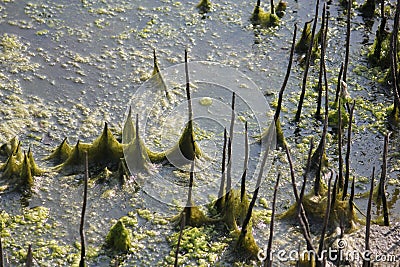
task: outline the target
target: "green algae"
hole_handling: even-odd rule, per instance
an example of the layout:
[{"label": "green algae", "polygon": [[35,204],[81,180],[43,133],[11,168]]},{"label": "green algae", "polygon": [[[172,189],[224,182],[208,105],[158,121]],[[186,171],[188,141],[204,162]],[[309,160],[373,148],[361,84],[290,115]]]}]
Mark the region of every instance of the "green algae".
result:
[{"label": "green algae", "polygon": [[[8,154],[10,150],[8,149],[14,149],[8,157],[7,162],[0,167],[0,171],[3,172],[0,178],[1,186],[1,191],[7,190],[22,190],[20,191],[30,190],[34,184],[33,176],[38,176],[43,175],[44,171],[38,167],[34,159],[33,154],[29,147],[28,153],[22,152],[21,147],[21,141],[20,143],[16,137],[9,142],[2,146],[4,154]],[[18,144],[15,148],[15,142],[18,142]]]},{"label": "green algae", "polygon": [[278,16],[274,13],[264,11],[264,9],[257,4],[253,11],[253,12],[250,19],[253,24],[255,25],[259,25],[263,27],[271,27],[278,26],[280,20]]},{"label": "green algae", "polygon": [[[64,171],[74,173],[81,170],[85,160],[85,153],[89,154],[88,155],[88,161],[91,166],[107,166],[116,168],[119,164],[120,160],[123,156],[122,146],[116,139],[108,127],[106,122],[102,133],[98,138],[94,140],[92,144],[85,143],[81,143],[79,140],[73,149],[69,153],[69,155],[64,162],[54,168],[58,171]],[[68,155],[65,152],[64,156]]]},{"label": "green algae", "polygon": [[202,211],[199,207],[192,205],[193,206],[186,207],[184,208],[185,224],[191,226],[195,227],[199,227],[201,226],[215,221],[207,217]]},{"label": "green algae", "polygon": [[311,25],[312,21],[309,21],[304,24],[304,25],[301,36],[299,40],[296,44],[295,47],[295,51],[298,53],[307,53],[309,47],[311,42]]},{"label": "green algae", "polygon": [[[389,68],[390,64],[390,43],[391,35],[393,34],[386,32],[384,29],[382,33],[377,32],[377,35],[372,45],[369,49],[367,56],[369,62],[375,66],[379,66],[383,69],[385,69]],[[382,36],[377,36],[380,34]]]},{"label": "green algae", "polygon": [[2,48],[0,51],[0,59],[3,65],[7,67],[8,71],[13,74],[21,72],[35,71],[40,65],[36,63],[31,63],[30,58],[27,52],[28,46],[22,43],[20,38],[16,35],[4,33],[0,38],[0,47]]},{"label": "green algae", "polygon": [[181,155],[186,159],[189,160],[193,160],[197,157],[201,157],[202,153],[199,146],[198,145],[195,141],[195,135],[193,129],[193,122],[189,121],[186,125],[180,138],[178,143],[172,148],[166,152],[166,157],[169,158],[175,159],[182,160]]},{"label": "green algae", "polygon": [[112,226],[109,232],[106,237],[106,246],[117,252],[127,252],[130,248],[132,246],[131,241],[132,237],[130,232],[125,226],[121,219],[117,223]]},{"label": "green algae", "polygon": [[70,156],[73,149],[73,147],[72,147],[68,144],[67,137],[65,137],[61,144],[54,150],[51,154],[44,158],[44,160],[53,160],[57,163],[60,163],[66,161],[69,157]]},{"label": "green algae", "polygon": [[280,119],[281,118],[278,118],[275,123],[276,135],[277,146],[283,147],[287,146],[287,143],[285,138],[284,135],[281,124]]},{"label": "green algae", "polygon": [[400,116],[399,112],[400,112],[399,108],[394,108],[394,106],[393,104],[387,108],[385,114],[386,112],[385,116],[387,119],[390,125],[397,127],[400,123]]},{"label": "green algae", "polygon": [[[336,198],[330,212],[329,221],[331,227],[339,226],[342,219],[344,219],[343,223],[346,231],[350,232],[357,229],[357,223],[362,222],[357,216],[355,209],[350,209],[349,200],[342,201],[341,192],[335,196]],[[327,201],[328,201],[326,185],[321,182],[320,190],[320,194],[316,196],[312,193],[304,195],[302,203],[303,206],[308,218],[315,222],[322,222],[326,214]],[[279,219],[293,218],[297,218],[298,208],[297,202],[286,211],[278,216]]]},{"label": "green algae", "polygon": [[249,257],[253,259],[257,259],[257,256],[260,250],[260,249],[256,242],[252,233],[252,227],[250,223],[245,231],[245,234],[243,238],[241,238],[241,232],[243,229],[240,231],[238,230],[234,231],[233,234],[234,238],[237,239],[236,243],[234,244],[235,248],[235,251],[240,255],[238,256],[243,256],[243,255],[247,258]]},{"label": "green algae", "polygon": [[[334,105],[334,110],[330,110],[328,113],[328,125],[334,128],[339,128],[339,117],[338,104]],[[341,124],[342,128],[346,127],[348,125],[349,121],[349,116],[346,110],[344,101],[341,101],[341,107],[340,105],[341,112],[340,110],[341,116]]]},{"label": "green algae", "polygon": [[240,190],[232,189],[229,194],[225,195],[225,206],[223,211],[221,220],[224,223],[228,230],[238,230],[238,225],[242,224],[244,220],[248,209],[249,203],[246,193],[242,201],[240,199]]},{"label": "green algae", "polygon": [[[213,226],[190,227],[190,226],[183,229],[178,262],[181,265],[190,264],[190,262],[195,261],[197,266],[206,266],[210,264],[217,264],[220,257],[223,252],[228,246],[227,240],[215,240],[215,237],[218,233]],[[172,248],[169,254],[165,257],[165,261],[169,264],[173,264],[175,260],[175,252],[178,241],[179,233],[175,233],[167,238]]]}]

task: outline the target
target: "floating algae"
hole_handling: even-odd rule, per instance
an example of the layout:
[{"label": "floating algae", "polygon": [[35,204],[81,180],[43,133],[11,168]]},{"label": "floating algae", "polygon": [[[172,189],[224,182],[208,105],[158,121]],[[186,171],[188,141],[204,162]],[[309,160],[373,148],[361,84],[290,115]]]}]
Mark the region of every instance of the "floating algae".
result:
[{"label": "floating algae", "polygon": [[126,228],[121,219],[117,223],[112,226],[109,232],[106,237],[106,246],[117,252],[126,252],[132,247],[131,240],[131,235],[130,231]]}]

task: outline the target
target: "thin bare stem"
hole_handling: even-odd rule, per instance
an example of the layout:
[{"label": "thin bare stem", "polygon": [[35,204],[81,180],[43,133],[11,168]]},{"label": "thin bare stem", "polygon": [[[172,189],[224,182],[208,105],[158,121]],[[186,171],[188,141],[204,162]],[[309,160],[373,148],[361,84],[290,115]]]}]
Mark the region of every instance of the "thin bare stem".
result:
[{"label": "thin bare stem", "polygon": [[384,145],[383,159],[382,166],[382,170],[379,184],[378,195],[378,199],[379,197],[382,199],[382,203],[384,216],[384,224],[385,226],[389,226],[389,218],[387,202],[385,190],[387,168],[388,144],[389,142],[390,133],[389,133],[385,136]]},{"label": "thin bare stem", "polygon": [[338,154],[339,159],[338,160],[338,165],[339,181],[339,187],[342,191],[344,182],[343,179],[343,166],[342,147],[342,118],[341,107],[342,103],[341,98],[340,96],[338,103],[338,147]]},{"label": "thin bare stem", "polygon": [[[317,266],[321,266],[321,262],[319,261],[322,257],[321,254],[323,254],[325,237],[326,231],[328,225],[331,207],[331,193],[330,195],[331,189],[331,183],[333,175],[333,173],[332,171],[328,184],[328,191],[327,202],[327,206],[324,219],[323,226],[320,239],[319,242],[318,255]],[[333,194],[335,191],[335,187],[333,190]],[[337,178],[336,176],[336,180],[337,182]]]},{"label": "thin bare stem", "polygon": [[275,14],[274,1],[275,0],[271,0],[270,2],[271,8],[271,14]]},{"label": "thin bare stem", "polygon": [[[371,215],[372,207],[372,202],[374,185],[375,167],[373,167],[372,175],[371,180],[371,184],[370,188],[368,204],[367,211],[366,225],[365,244],[365,251],[369,251],[370,249],[370,243],[369,245],[370,237]],[[369,267],[370,265],[370,260],[368,259],[363,259],[363,267]]]},{"label": "thin bare stem", "polygon": [[264,155],[262,161],[256,183],[256,187],[254,192],[245,218],[242,225],[241,232],[239,238],[239,243],[243,241],[247,232],[247,228],[250,221],[252,215],[252,211],[254,207],[258,194],[262,179],[264,171],[264,169],[268,156],[269,152],[269,148],[267,147]]},{"label": "thin bare stem", "polygon": [[396,10],[393,29],[391,37],[390,55],[391,57],[391,68],[393,84],[394,104],[394,111],[393,109],[394,114],[397,112],[396,108],[399,109],[400,107],[400,90],[398,82],[398,71],[397,60],[398,34],[399,30],[400,10],[400,1],[397,1]]},{"label": "thin bare stem", "polygon": [[186,48],[185,51],[185,66],[186,84],[186,90],[188,105],[189,122],[191,122],[193,117],[192,104],[191,100],[190,87],[189,75],[188,64],[188,54]]},{"label": "thin bare stem", "polygon": [[241,180],[241,201],[242,203],[245,194],[246,186],[246,178],[248,166],[249,156],[249,151],[248,132],[248,125],[246,120],[245,125],[245,156],[244,161],[243,172]]},{"label": "thin bare stem", "polygon": [[351,26],[351,16],[352,0],[348,0],[347,13],[347,20],[346,39],[346,49],[344,66],[343,73],[343,81],[346,82],[347,80],[347,73],[349,61],[350,45]]},{"label": "thin bare stem", "polygon": [[310,142],[311,143],[310,146],[308,154],[306,167],[305,171],[303,175],[303,184],[301,190],[301,192],[299,198],[300,203],[302,203],[303,198],[305,191],[305,189],[307,181],[307,176],[310,170],[311,165],[311,161],[312,153],[314,146],[314,144],[313,137]]},{"label": "thin bare stem", "polygon": [[221,181],[218,196],[218,201],[217,199],[216,206],[219,211],[223,210],[222,209],[222,204],[224,199],[225,189],[226,168],[226,157],[227,137],[227,132],[225,127],[224,132],[224,137],[223,150],[221,168]]},{"label": "thin bare stem", "polygon": [[315,115],[316,118],[319,119],[321,118],[321,104],[322,100],[323,84],[322,78],[323,80],[323,68],[325,57],[325,52],[326,46],[325,41],[326,43],[325,33],[326,35],[325,26],[326,8],[326,4],[324,3],[322,16],[321,31],[322,34],[321,39],[322,40],[321,45],[321,56],[319,69],[318,86],[317,108]]},{"label": "thin bare stem", "polygon": [[344,67],[344,63],[342,61],[339,73],[337,82],[337,86],[335,95],[335,99],[334,103],[337,103],[338,101],[341,90],[341,83],[343,72]]},{"label": "thin bare stem", "polygon": [[351,192],[349,200],[349,207],[350,211],[352,211],[354,206],[354,202],[355,190],[355,179],[353,176],[351,188]]},{"label": "thin bare stem", "polygon": [[229,135],[228,144],[228,155],[227,174],[227,178],[226,195],[226,199],[229,196],[232,184],[231,176],[232,162],[232,146],[234,131],[235,111],[235,93],[234,91],[232,95],[231,112],[231,119]]},{"label": "thin bare stem", "polygon": [[[2,239],[0,235],[0,267],[4,267],[4,261],[3,254]],[[1,233],[1,228],[0,231]]]},{"label": "thin bare stem", "polygon": [[[314,195],[319,195],[321,176],[322,165],[324,157],[326,142],[326,138],[328,123],[329,104],[328,85],[327,79],[326,66],[324,62],[324,73],[325,93],[325,110],[324,119],[323,130],[321,138],[321,150],[318,167],[314,184]],[[328,22],[328,17],[326,21]]]},{"label": "thin bare stem", "polygon": [[338,176],[336,176],[334,183],[333,189],[332,191],[331,206],[333,208],[334,208],[336,201],[338,189],[337,187],[338,185]]},{"label": "thin bare stem", "polygon": [[185,212],[186,211],[182,212],[181,218],[180,231],[178,239],[177,247],[175,253],[175,258],[174,267],[178,267],[178,263],[179,253],[180,246],[183,233],[183,230],[185,226]]},{"label": "thin bare stem", "polygon": [[85,241],[85,235],[84,231],[85,217],[87,202],[87,198],[88,182],[89,178],[88,157],[88,153],[89,152],[85,151],[85,166],[84,185],[83,200],[81,216],[80,228],[81,246],[81,251],[79,267],[85,267],[86,263],[85,262],[86,258]]},{"label": "thin bare stem", "polygon": [[346,198],[348,187],[350,176],[350,158],[351,148],[352,128],[352,124],[354,111],[355,105],[355,99],[350,107],[348,103],[346,103],[347,109],[349,113],[349,122],[347,136],[347,147],[345,159],[345,177],[343,190],[342,197],[342,201]]},{"label": "thin bare stem", "polygon": [[284,91],[288,82],[288,80],[290,76],[291,68],[292,66],[294,53],[296,40],[297,30],[297,24],[294,25],[294,30],[291,48],[288,65],[287,68],[285,76],[284,81],[280,90],[279,93],[277,108],[274,115],[274,118],[275,124],[279,118],[282,104],[283,96]]},{"label": "thin bare stem", "polygon": [[[303,233],[306,239],[307,240],[311,240],[310,234],[310,230],[307,217],[305,213],[304,208],[302,204],[302,199],[299,197],[296,185],[295,178],[294,170],[290,153],[288,146],[285,146],[286,154],[288,159],[290,171],[291,179],[291,181],[297,205],[297,214],[300,223],[303,228],[304,233]],[[307,243],[307,247],[309,250],[312,249],[312,243]]]},{"label": "thin bare stem", "polygon": [[302,88],[295,118],[295,121],[298,122],[300,121],[300,118],[303,104],[305,95],[306,87],[307,80],[311,56],[314,45],[316,26],[318,19],[319,0],[317,0],[316,5],[315,15],[312,28],[310,44],[306,57],[305,69],[303,77]]},{"label": "thin bare stem", "polygon": [[[226,188],[226,192],[225,199],[228,199],[231,189],[232,180],[231,176],[232,160],[231,162],[232,154],[232,144],[231,139],[232,138],[228,137],[228,160],[227,167],[226,184],[227,182]],[[226,203],[227,205],[227,202]]]},{"label": "thin bare stem", "polygon": [[271,256],[272,252],[272,245],[274,226],[275,213],[276,205],[276,201],[278,188],[281,174],[279,172],[277,178],[275,185],[272,205],[272,212],[269,233],[269,238],[267,248],[267,257],[264,266],[267,267],[272,267],[272,260]]},{"label": "thin bare stem", "polygon": [[33,245],[29,244],[28,250],[26,258],[26,265],[24,266],[29,267],[33,267],[33,259],[32,246]]}]

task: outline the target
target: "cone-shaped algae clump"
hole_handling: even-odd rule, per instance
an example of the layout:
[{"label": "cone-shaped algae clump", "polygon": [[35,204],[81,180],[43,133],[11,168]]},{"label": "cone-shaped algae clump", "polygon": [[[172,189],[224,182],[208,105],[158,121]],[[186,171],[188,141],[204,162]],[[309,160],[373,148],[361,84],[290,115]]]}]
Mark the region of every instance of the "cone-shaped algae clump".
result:
[{"label": "cone-shaped algae clump", "polygon": [[64,138],[64,139],[62,142],[49,156],[45,157],[45,160],[53,160],[57,163],[59,163],[63,162],[68,159],[69,155],[70,156],[73,149],[68,143],[67,138]]},{"label": "cone-shaped algae clump", "polygon": [[102,134],[95,140],[91,146],[88,151],[89,161],[99,163],[115,165],[119,164],[119,159],[123,157],[122,146],[116,139],[109,129],[106,122]]},{"label": "cone-shaped algae clump", "polygon": [[32,175],[32,171],[31,167],[30,162],[27,155],[24,152],[24,159],[21,168],[20,176],[20,180],[19,183],[22,188],[26,188],[28,189],[32,187],[34,183],[34,181]]},{"label": "cone-shaped algae clump", "polygon": [[44,172],[44,170],[40,169],[36,163],[34,159],[33,154],[31,150],[31,148],[29,148],[28,151],[27,156],[30,166],[31,172],[33,176],[39,176],[43,174]]},{"label": "cone-shaped algae clump", "polygon": [[130,248],[132,246],[131,241],[131,236],[130,232],[125,226],[121,220],[119,220],[110,230],[107,236],[106,237],[106,244],[107,246],[115,251],[122,252],[127,252]]},{"label": "cone-shaped algae clump", "polygon": [[169,162],[180,165],[188,164],[190,161],[195,159],[195,157],[200,157],[202,153],[196,142],[194,141],[195,139],[193,128],[193,123],[191,120],[187,123],[178,143],[173,147],[166,152],[166,157]]},{"label": "cone-shaped algae clump", "polygon": [[[118,142],[109,129],[106,122],[102,134],[98,138],[94,140],[92,144],[82,143],[78,141],[74,148],[68,153],[69,155],[67,159],[60,165],[56,166],[56,170],[69,172],[73,173],[82,171],[84,163],[85,156],[85,152],[89,153],[88,154],[88,160],[91,166],[95,166],[97,168],[103,169],[106,167],[117,168],[121,158],[123,157],[122,145]],[[68,154],[63,152],[63,153],[58,154],[66,156]],[[61,144],[60,150],[63,149]]]},{"label": "cone-shaped algae clump", "polygon": [[[125,160],[129,167],[131,171],[141,172],[143,171],[147,172],[150,163],[149,158],[150,156],[150,160],[155,161],[159,158],[161,159],[165,157],[165,155],[160,155],[153,153],[145,147],[144,143],[140,137],[139,132],[139,126],[138,115],[136,115],[136,128],[135,130],[133,126],[133,122],[132,125],[126,127],[133,127],[133,128],[126,131],[133,131],[135,134],[133,138],[124,148]],[[130,115],[128,115],[128,120],[131,120]],[[131,138],[129,135],[127,138]],[[127,133],[127,134],[133,134],[131,133]]]}]

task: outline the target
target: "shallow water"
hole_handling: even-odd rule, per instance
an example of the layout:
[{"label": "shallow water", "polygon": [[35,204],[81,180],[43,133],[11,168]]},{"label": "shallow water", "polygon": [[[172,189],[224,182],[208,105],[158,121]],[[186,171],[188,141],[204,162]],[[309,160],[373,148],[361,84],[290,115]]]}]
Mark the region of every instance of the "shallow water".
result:
[{"label": "shallow water", "polygon": [[[215,3],[211,13],[199,15],[194,2],[164,1],[81,1],[66,4],[62,1],[0,1],[0,34],[14,37],[21,46],[14,50],[16,54],[0,64],[1,73],[0,98],[2,102],[0,117],[0,144],[16,135],[22,140],[24,150],[31,146],[40,165],[50,170],[53,164],[39,159],[47,154],[68,135],[70,145],[79,140],[90,142],[100,133],[104,122],[108,122],[113,132],[119,134],[131,97],[145,80],[151,77],[153,62],[153,49],[156,49],[161,69],[183,62],[183,50],[188,48],[190,61],[214,61],[236,68],[257,83],[269,104],[275,101],[286,70],[294,22],[300,27],[314,15],[309,12],[314,10],[312,1],[288,1],[288,8],[279,26],[272,29],[254,29],[249,19],[255,3],[228,1]],[[4,247],[12,267],[23,258],[25,250],[31,242],[37,258],[43,266],[70,265],[80,252],[75,243],[79,241],[79,217],[81,202],[81,175],[66,176],[51,172],[37,178],[33,196],[26,200],[16,193],[0,194],[1,209],[12,215],[21,214],[27,207],[44,206],[50,210],[44,221],[4,229],[13,237],[5,240]],[[167,256],[173,250],[167,238],[177,231],[171,224],[159,224],[135,214],[138,209],[148,210],[163,218],[176,215],[178,210],[155,200],[142,191],[137,192],[131,187],[122,189],[116,185],[94,184],[90,189],[86,230],[88,246],[96,251],[89,259],[89,266],[108,266],[113,254],[101,248],[108,230],[117,219],[132,211],[139,222],[130,229],[135,233],[134,241],[138,247],[123,259],[124,266],[164,265],[168,263]],[[361,178],[370,176],[374,165],[379,176],[385,126],[371,111],[390,104],[387,89],[352,70],[360,65],[366,67],[365,50],[372,43],[377,21],[370,28],[356,12],[353,17],[350,62],[348,82],[350,96],[366,103],[367,108],[356,107],[351,160],[352,175],[356,177],[357,193],[367,192],[369,181]],[[315,93],[309,89],[305,103],[300,133],[295,134],[294,114],[301,86],[302,70],[296,61],[285,94],[282,122],[284,131],[290,145],[299,175],[304,164],[308,146],[305,142],[312,136],[322,131],[322,124],[313,118]],[[344,56],[345,14],[336,1],[329,5],[331,27],[328,46],[327,65],[332,95],[341,62]],[[262,198],[271,199],[274,180],[278,171],[283,173],[281,188],[278,194],[278,212],[284,211],[293,201],[286,161],[278,160],[272,168],[260,192]],[[400,208],[398,182],[399,166],[397,134],[394,133],[390,147],[388,173],[391,183],[388,187],[388,199],[391,204],[391,219],[399,221]],[[288,222],[280,221],[276,227],[277,248],[290,243],[297,248],[300,232]],[[261,247],[268,239],[268,224],[261,221],[254,226],[254,234]],[[208,237],[209,244],[229,244],[228,234],[217,234]],[[330,142],[328,154],[332,167],[337,163],[335,142]],[[189,256],[185,260],[187,264],[198,265],[203,258],[214,263],[205,255]],[[229,251],[223,248],[213,254],[221,254],[221,264],[232,261]],[[53,241],[65,250],[53,255],[49,244]],[[310,72],[309,81],[317,80],[318,63]],[[366,199],[357,199],[360,210],[366,211]],[[272,204],[268,201],[268,210],[258,203],[257,210],[269,211]],[[174,168],[168,167],[163,170],[167,176],[174,172]],[[42,231],[40,225],[49,225]],[[102,197],[105,192],[111,196]]]}]

